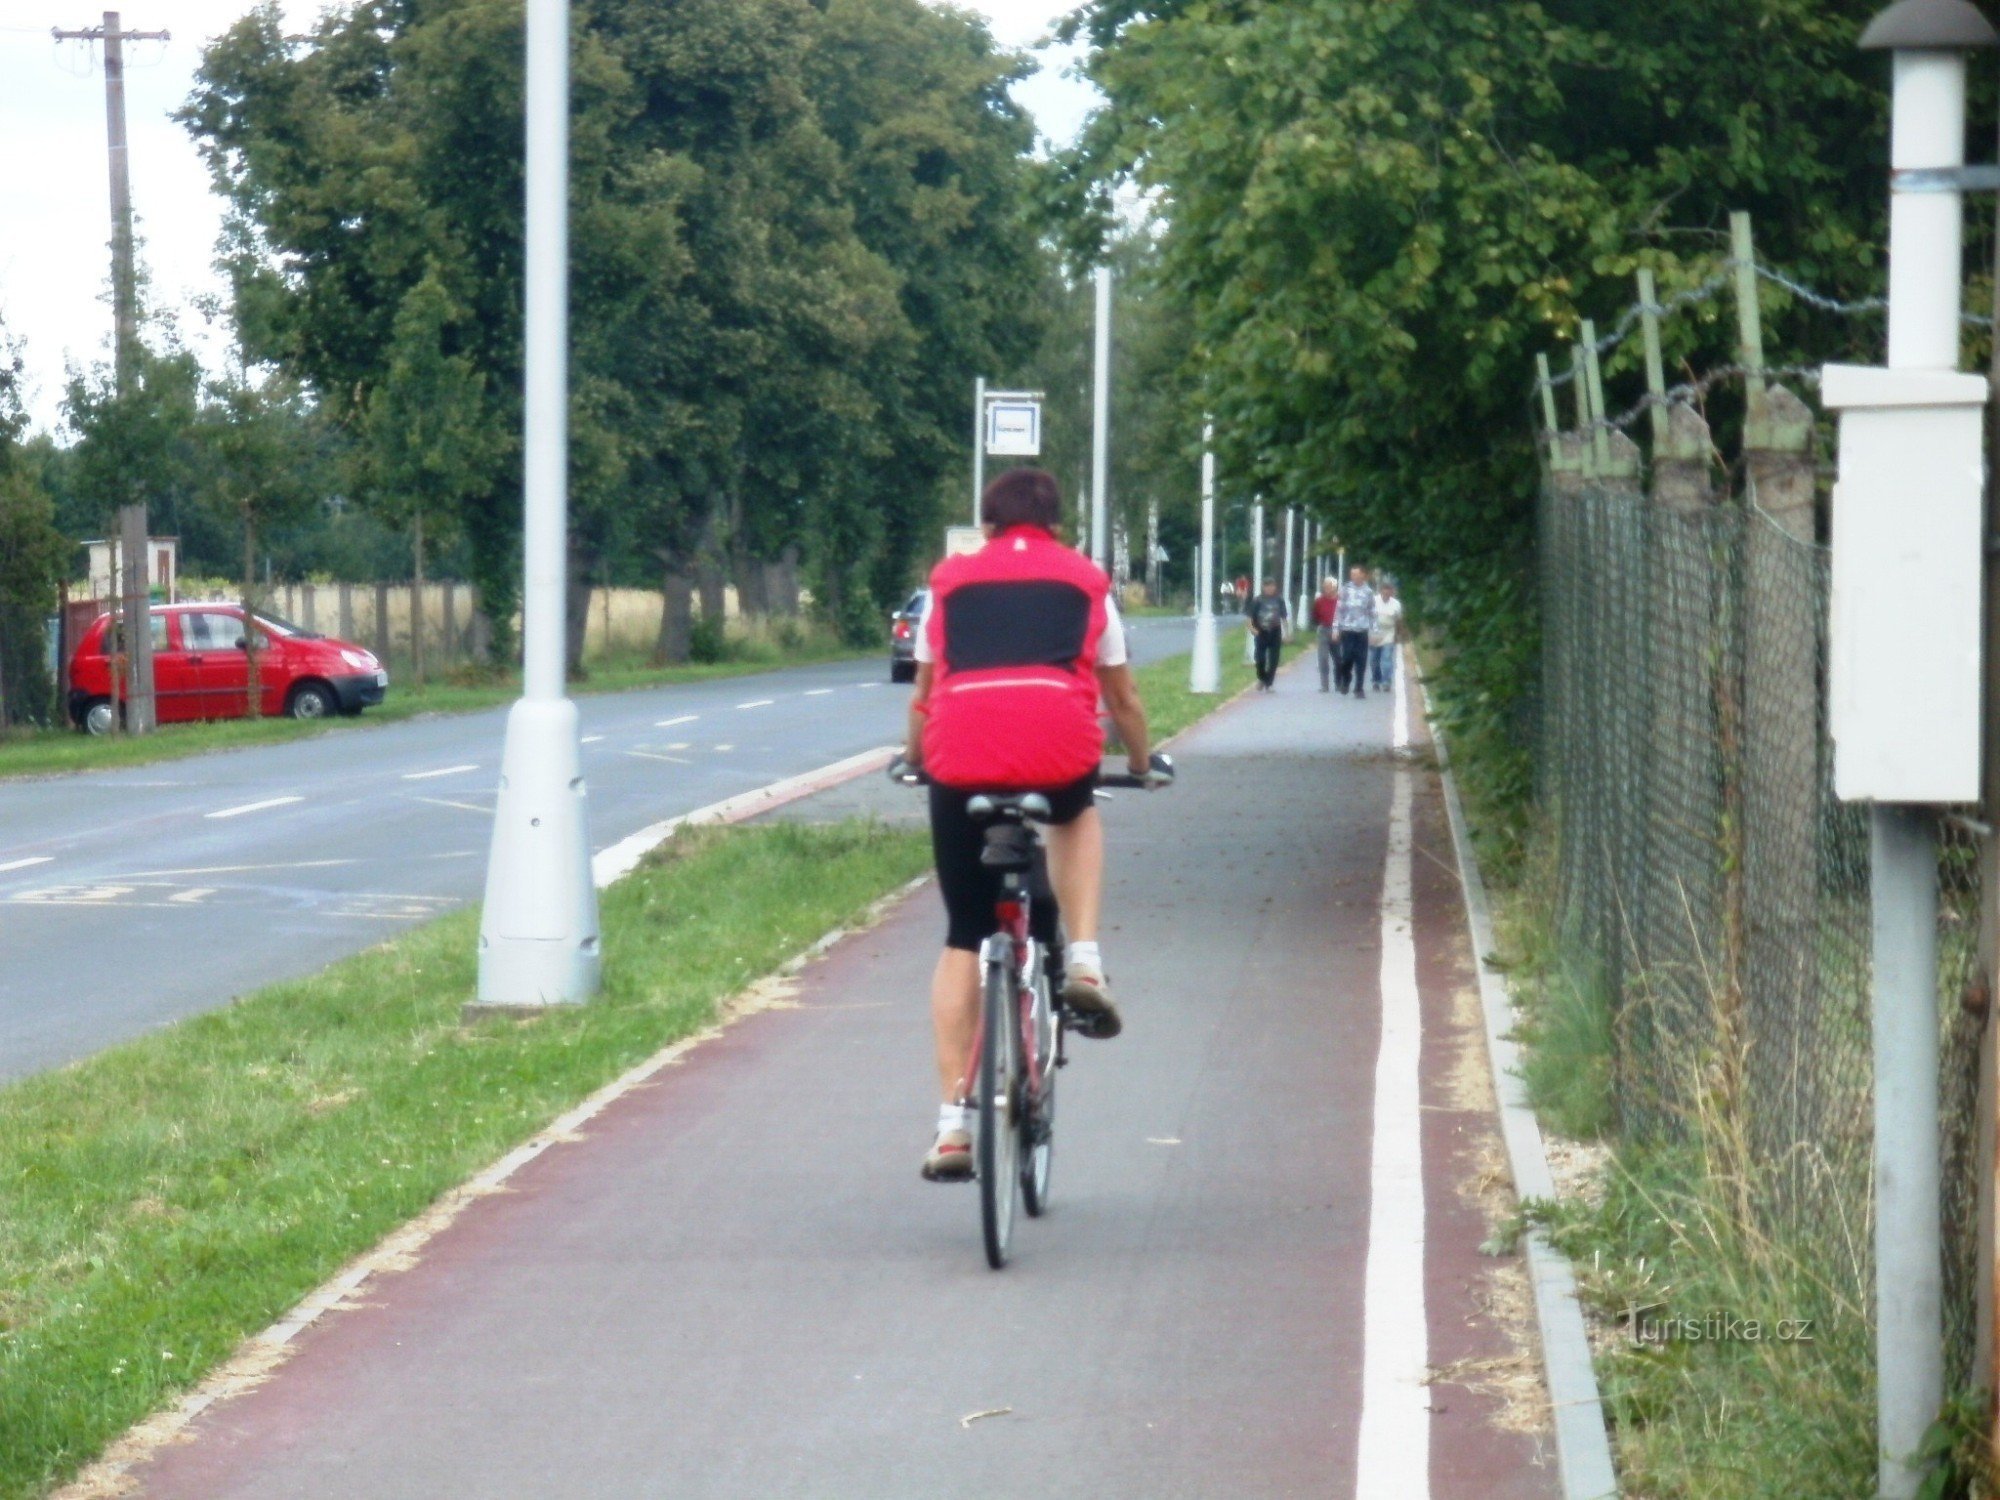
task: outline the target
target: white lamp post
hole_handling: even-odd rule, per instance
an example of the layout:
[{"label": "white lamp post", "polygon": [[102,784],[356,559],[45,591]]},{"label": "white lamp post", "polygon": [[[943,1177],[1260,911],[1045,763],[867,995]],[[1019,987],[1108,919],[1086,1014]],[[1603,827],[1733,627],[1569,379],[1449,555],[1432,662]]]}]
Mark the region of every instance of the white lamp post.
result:
[{"label": "white lamp post", "polygon": [[1109,266],[1100,266],[1095,273],[1096,309],[1090,545],[1092,560],[1101,568],[1108,568],[1108,423],[1109,419],[1112,294],[1112,274]]},{"label": "white lamp post", "polygon": [[1204,422],[1201,465],[1201,558],[1197,588],[1197,607],[1194,637],[1190,660],[1190,692],[1210,695],[1220,690],[1220,670],[1217,622],[1214,613],[1214,571],[1213,564],[1215,463],[1212,449],[1213,433],[1212,423]]},{"label": "white lamp post", "polygon": [[529,0],[527,16],[524,499],[523,695],[508,717],[479,938],[478,1007],[515,1010],[584,1002],[596,992],[600,971],[599,924],[589,845],[587,792],[581,770],[577,710],[565,693],[565,608],[567,525],[568,0]]},{"label": "white lamp post", "polygon": [[[1260,497],[1253,500],[1251,515],[1252,585],[1252,599],[1260,598],[1264,579],[1264,508]],[[1255,663],[1255,631],[1246,631],[1245,642],[1245,661]]]},{"label": "white lamp post", "polygon": [[[1967,51],[1995,45],[1995,31],[1966,0],[1903,0],[1874,18],[1860,45],[1894,54],[1887,368],[1828,366],[1821,380],[1826,406],[1840,412],[1839,473],[1833,504],[1828,709],[1837,796],[1870,803],[1878,1489],[1883,1500],[1910,1500],[1925,1480],[1916,1456],[1943,1403],[1937,982],[1939,909],[1933,804],[1973,801],[1979,796],[1984,378],[1959,372]],[[1925,706],[1924,733],[1913,735],[1879,709],[1879,668],[1885,657],[1866,600],[1923,597],[1927,613],[1926,663],[1912,675],[1897,671],[1898,689]]]}]

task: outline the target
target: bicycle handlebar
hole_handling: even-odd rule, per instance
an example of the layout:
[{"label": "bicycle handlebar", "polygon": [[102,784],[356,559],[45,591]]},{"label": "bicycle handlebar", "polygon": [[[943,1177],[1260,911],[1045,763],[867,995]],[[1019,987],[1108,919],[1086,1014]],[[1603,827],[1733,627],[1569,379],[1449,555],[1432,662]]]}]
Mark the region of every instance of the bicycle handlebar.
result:
[{"label": "bicycle handlebar", "polygon": [[[1172,757],[1155,751],[1149,758],[1149,773],[1143,776],[1128,771],[1100,773],[1096,786],[1148,790],[1167,787],[1174,783],[1176,773]],[[908,787],[926,786],[932,784],[928,773],[911,765],[899,755],[885,769],[890,781]]]}]

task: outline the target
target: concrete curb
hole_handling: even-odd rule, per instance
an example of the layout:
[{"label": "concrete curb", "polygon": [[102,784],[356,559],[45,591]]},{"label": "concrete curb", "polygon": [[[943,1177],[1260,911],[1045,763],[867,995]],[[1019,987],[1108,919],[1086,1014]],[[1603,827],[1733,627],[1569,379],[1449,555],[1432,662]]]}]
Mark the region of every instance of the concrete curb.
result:
[{"label": "concrete curb", "polygon": [[[1550,1245],[1542,1231],[1533,1227],[1523,1234],[1524,1251],[1534,1297],[1564,1500],[1605,1500],[1619,1493],[1601,1394],[1597,1385],[1585,1324],[1569,1260]],[[1519,1071],[1519,1051],[1511,1036],[1517,1017],[1504,979],[1487,961],[1495,945],[1489,905],[1444,740],[1431,709],[1428,687],[1419,671],[1414,677],[1422,689],[1426,724],[1435,745],[1470,933],[1501,1127],[1517,1197],[1553,1199],[1556,1195],[1539,1123],[1530,1105]],[[1405,662],[1414,668],[1414,654],[1405,651]]]}]

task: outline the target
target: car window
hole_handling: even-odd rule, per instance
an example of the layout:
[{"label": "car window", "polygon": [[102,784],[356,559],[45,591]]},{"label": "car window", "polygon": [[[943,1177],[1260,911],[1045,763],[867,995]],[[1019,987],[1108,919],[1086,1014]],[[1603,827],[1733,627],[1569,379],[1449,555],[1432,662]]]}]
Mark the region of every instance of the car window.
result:
[{"label": "car window", "polygon": [[185,647],[191,651],[222,651],[235,649],[242,636],[241,622],[234,616],[217,612],[195,612],[182,615],[182,636]]},{"label": "car window", "polygon": [[[167,629],[167,616],[162,612],[155,611],[149,616],[152,651],[161,652],[168,650]],[[123,621],[115,617],[105,632],[103,649],[106,654],[120,654],[124,649]]]},{"label": "car window", "polygon": [[903,614],[915,616],[921,613],[927,597],[928,590],[918,590],[910,598],[904,607]]}]

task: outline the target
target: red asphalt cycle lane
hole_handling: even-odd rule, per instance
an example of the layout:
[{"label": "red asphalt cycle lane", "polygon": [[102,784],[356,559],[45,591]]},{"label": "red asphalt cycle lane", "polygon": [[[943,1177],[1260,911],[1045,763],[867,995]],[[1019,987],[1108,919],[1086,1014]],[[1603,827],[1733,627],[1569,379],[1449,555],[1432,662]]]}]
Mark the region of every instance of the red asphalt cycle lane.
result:
[{"label": "red asphalt cycle lane", "polygon": [[[998,1275],[983,1266],[974,1192],[922,1184],[915,1173],[932,1118],[926,992],[941,921],[928,888],[803,972],[790,1005],[749,1016],[634,1091],[467,1210],[406,1271],[376,1278],[294,1340],[291,1357],[255,1390],[212,1406],[133,1473],[137,1493],[157,1497],[711,1497],[894,1500],[950,1494],[1248,1499],[1355,1495],[1379,992],[1389,699],[1332,701],[1292,671],[1277,693],[1232,705],[1182,743],[1179,787],[1107,803],[1113,857],[1103,943],[1129,1022],[1118,1042],[1078,1045],[1062,1079],[1052,1214],[1017,1226],[1014,1264]],[[1432,776],[1421,771],[1414,813],[1413,898],[1421,1007],[1426,1329],[1432,1365],[1430,1493],[1442,1500],[1527,1500],[1557,1493],[1534,1433],[1507,1431],[1499,1378],[1523,1367],[1503,1312],[1511,1263],[1478,1257],[1487,1215],[1470,1191],[1501,1158],[1476,1083],[1483,1063],[1446,829]],[[914,799],[884,787],[885,808],[913,817]]]}]

